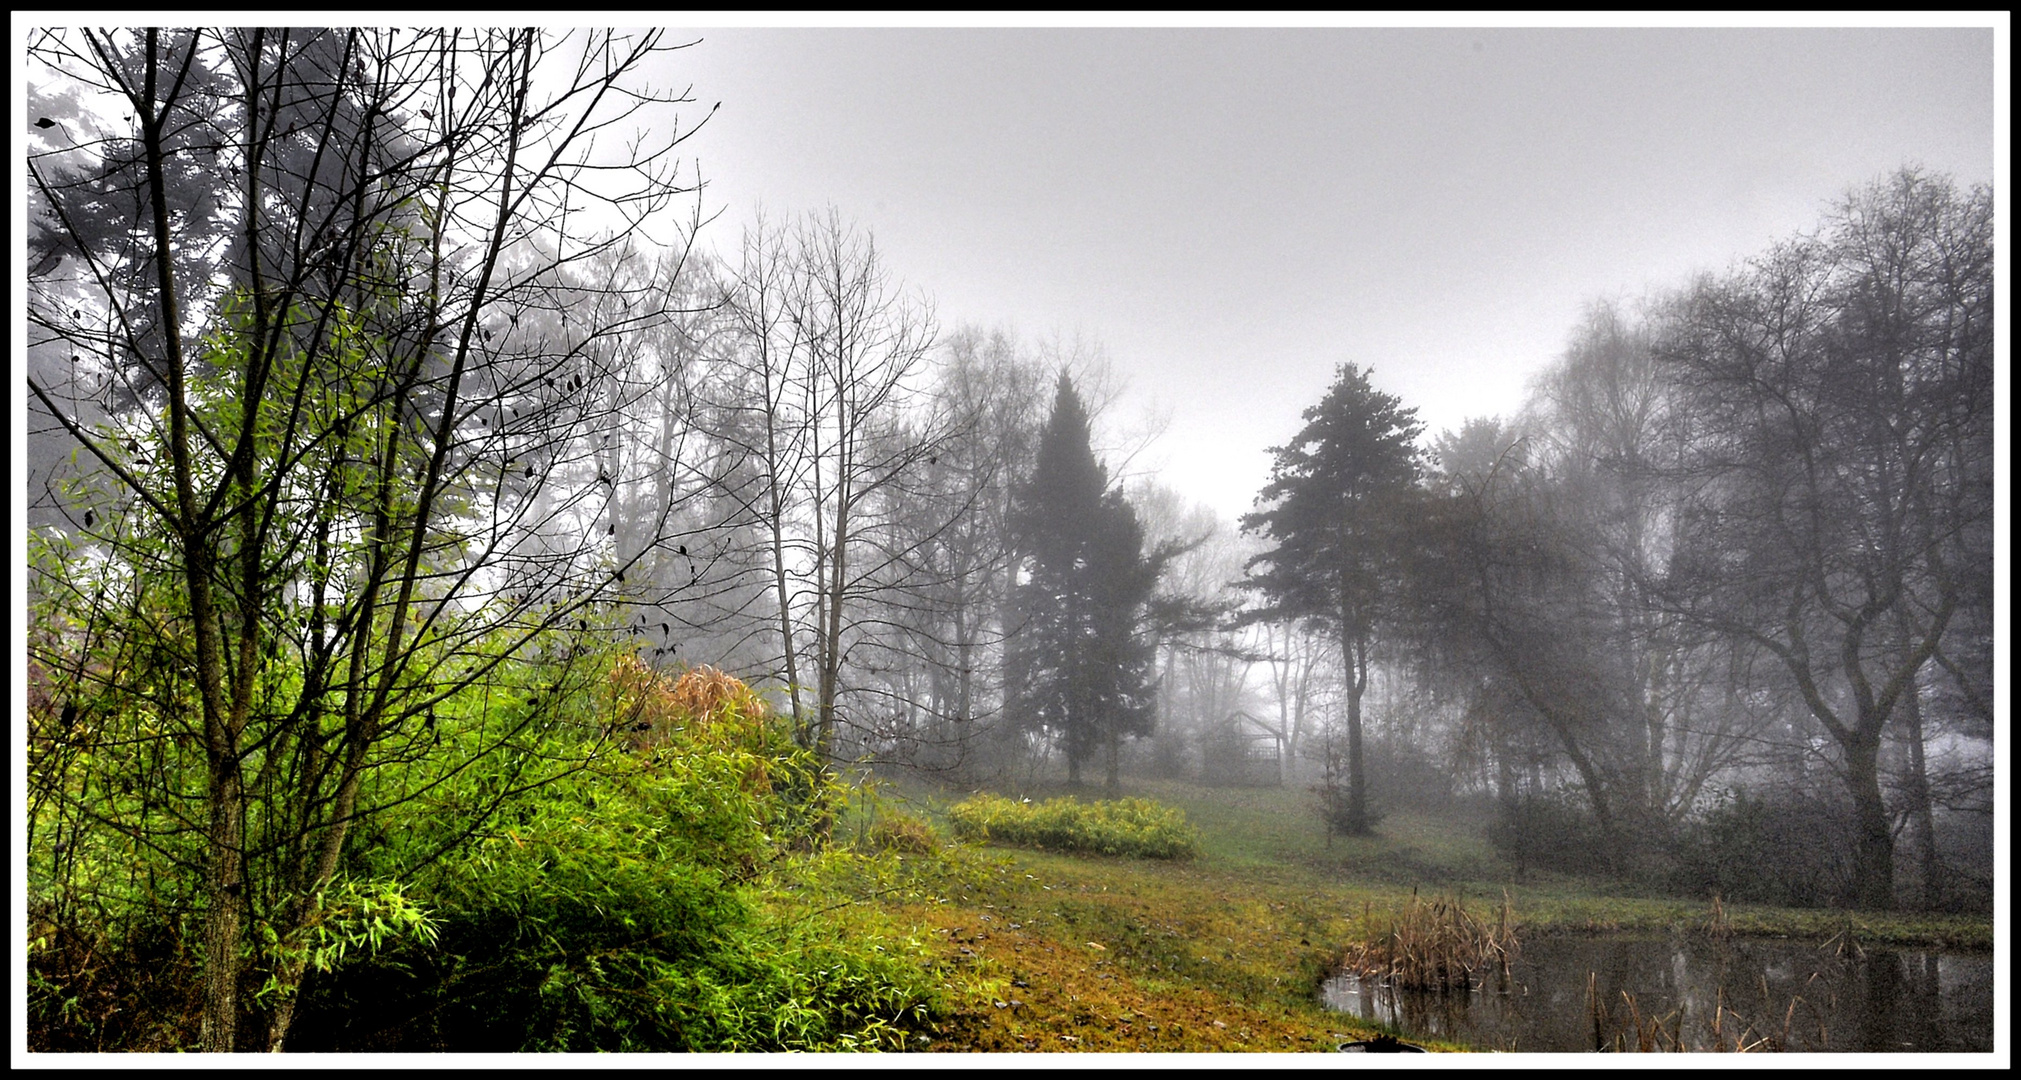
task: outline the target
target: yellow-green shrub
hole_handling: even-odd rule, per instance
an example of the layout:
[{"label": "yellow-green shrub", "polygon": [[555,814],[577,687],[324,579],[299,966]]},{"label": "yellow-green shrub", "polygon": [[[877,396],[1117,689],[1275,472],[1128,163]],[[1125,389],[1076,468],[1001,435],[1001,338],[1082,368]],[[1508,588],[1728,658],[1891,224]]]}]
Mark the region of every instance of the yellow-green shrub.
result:
[{"label": "yellow-green shrub", "polygon": [[1180,811],[1148,799],[1134,798],[1083,803],[1069,796],[1037,803],[984,794],[951,807],[948,815],[957,835],[965,839],[1054,850],[1165,859],[1191,859],[1198,851],[1199,836]]},{"label": "yellow-green shrub", "polygon": [[864,845],[872,852],[890,851],[905,854],[926,855],[939,850],[940,841],[925,822],[909,815],[898,813],[886,813],[868,827]]}]

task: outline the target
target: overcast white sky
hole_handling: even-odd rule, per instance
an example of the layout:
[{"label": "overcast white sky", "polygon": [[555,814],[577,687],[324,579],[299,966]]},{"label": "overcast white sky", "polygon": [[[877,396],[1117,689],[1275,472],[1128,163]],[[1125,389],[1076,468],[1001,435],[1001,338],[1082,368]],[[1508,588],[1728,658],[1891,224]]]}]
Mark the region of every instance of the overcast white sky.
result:
[{"label": "overcast white sky", "polygon": [[[658,81],[694,87],[687,123],[722,105],[686,147],[707,180],[706,206],[723,212],[701,240],[727,252],[759,204],[776,218],[831,205],[874,233],[893,273],[933,298],[942,325],[1004,326],[1028,339],[1081,336],[1105,349],[1131,390],[1106,421],[1130,429],[1161,413],[1170,426],[1133,464],[1230,518],[1248,510],[1267,473],[1270,447],[1290,438],[1344,360],[1374,367],[1376,384],[1417,408],[1431,432],[1520,407],[1527,379],[1556,356],[1590,301],[1663,291],[1810,226],[1844,190],[1912,162],[1972,184],[2005,177],[2005,45],[1981,28],[1311,29],[694,29],[675,32],[698,43],[670,57]],[[709,21],[776,21],[794,16],[708,13]],[[555,21],[613,21],[609,14],[555,12]]]},{"label": "overcast white sky", "polygon": [[1117,421],[1168,411],[1171,426],[1140,460],[1184,493],[1233,517],[1249,508],[1274,446],[1291,436],[1342,360],[1374,366],[1376,384],[1416,407],[1432,432],[1519,407],[1527,378],[1558,353],[1587,302],[1668,288],[1814,224],[1827,203],[1847,188],[1914,162],[1969,183],[1995,179],[1995,31],[1982,29],[710,29],[665,72],[719,112],[688,146],[708,181],[708,205],[726,211],[703,240],[728,252],[755,205],[775,217],[832,204],[875,234],[895,274],[934,298],[942,324],[1004,325],[1029,338],[1078,334],[1101,343],[1132,387]]}]

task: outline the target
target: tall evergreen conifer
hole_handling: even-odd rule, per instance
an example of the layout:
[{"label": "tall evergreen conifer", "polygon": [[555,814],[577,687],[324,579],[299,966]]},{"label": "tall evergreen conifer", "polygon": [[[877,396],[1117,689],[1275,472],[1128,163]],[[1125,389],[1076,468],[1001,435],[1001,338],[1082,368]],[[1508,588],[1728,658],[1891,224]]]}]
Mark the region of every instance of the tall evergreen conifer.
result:
[{"label": "tall evergreen conifer", "polygon": [[1140,631],[1140,622],[1166,557],[1143,553],[1143,531],[1131,507],[1118,491],[1107,491],[1108,475],[1092,451],[1088,415],[1068,378],[1062,375],[1051,415],[1042,433],[1034,474],[1019,494],[1016,529],[1025,567],[1012,605],[1017,624],[1007,662],[1014,719],[1030,729],[1059,736],[1067,757],[1070,783],[1080,785],[1082,763],[1100,753],[1108,791],[1117,790],[1121,737],[1150,735],[1155,721],[1152,644]]},{"label": "tall evergreen conifer", "polygon": [[1328,752],[1326,793],[1329,830],[1358,836],[1372,831],[1374,819],[1367,804],[1362,749],[1362,697],[1367,687],[1370,654],[1379,626],[1393,614],[1388,600],[1398,579],[1398,554],[1407,537],[1421,465],[1415,443],[1423,429],[1413,410],[1372,386],[1365,371],[1347,363],[1321,402],[1302,413],[1307,425],[1287,444],[1276,448],[1271,478],[1257,499],[1261,509],[1244,517],[1242,527],[1275,545],[1250,560],[1246,586],[1260,594],[1264,604],[1251,618],[1277,622],[1304,622],[1332,632],[1341,646],[1345,672],[1345,761]]}]

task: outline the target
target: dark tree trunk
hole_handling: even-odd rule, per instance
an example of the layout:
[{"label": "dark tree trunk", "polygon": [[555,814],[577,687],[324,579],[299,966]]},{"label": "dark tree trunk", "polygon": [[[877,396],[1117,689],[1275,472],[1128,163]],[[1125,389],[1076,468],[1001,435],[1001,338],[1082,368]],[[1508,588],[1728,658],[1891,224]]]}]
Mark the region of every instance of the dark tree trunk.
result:
[{"label": "dark tree trunk", "polygon": [[1112,798],[1119,794],[1120,789],[1119,774],[1119,749],[1120,737],[1114,725],[1106,725],[1104,746],[1105,756],[1105,773],[1104,788],[1105,794]]},{"label": "dark tree trunk", "polygon": [[1891,910],[1894,906],[1894,879],[1893,835],[1879,783],[1877,762],[1879,743],[1878,738],[1850,741],[1845,745],[1847,786],[1854,801],[1854,865],[1851,900],[1861,910]]},{"label": "dark tree trunk", "polygon": [[206,1053],[229,1053],[235,1049],[238,1004],[237,989],[239,974],[238,954],[242,939],[242,918],[244,889],[242,855],[243,791],[236,754],[213,755],[210,797],[209,858],[205,891],[209,907],[204,920],[203,1008],[199,1046]]},{"label": "dark tree trunk", "polygon": [[1361,702],[1367,686],[1368,673],[1367,646],[1365,641],[1351,641],[1343,639],[1343,653],[1347,682],[1347,786],[1348,810],[1343,831],[1349,835],[1366,836],[1372,831],[1367,805],[1363,759]]},{"label": "dark tree trunk", "polygon": [[1362,730],[1360,709],[1361,695],[1360,688],[1350,691],[1348,706],[1348,830],[1351,835],[1366,835],[1370,830],[1367,812],[1362,741]]},{"label": "dark tree trunk", "polygon": [[1916,842],[1919,873],[1919,902],[1926,910],[1941,907],[1946,893],[1942,863],[1937,854],[1931,793],[1929,784],[1920,700],[1920,686],[1913,683],[1905,692],[1903,703],[1909,755],[1910,773],[1907,793],[1910,800],[1911,824]]}]

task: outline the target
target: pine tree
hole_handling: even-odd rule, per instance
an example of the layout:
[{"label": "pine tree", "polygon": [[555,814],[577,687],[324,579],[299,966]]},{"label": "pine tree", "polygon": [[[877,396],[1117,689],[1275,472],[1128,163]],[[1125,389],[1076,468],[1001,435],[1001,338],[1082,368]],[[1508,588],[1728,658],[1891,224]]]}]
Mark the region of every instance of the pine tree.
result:
[{"label": "pine tree", "polygon": [[1141,619],[1168,554],[1143,552],[1143,531],[1131,507],[1118,491],[1109,491],[1107,472],[1093,454],[1087,413],[1067,376],[1061,376],[1051,416],[1042,433],[1034,473],[1019,494],[1015,528],[1026,567],[1013,600],[1015,631],[1008,659],[1013,720],[1031,730],[1050,731],[1061,739],[1068,761],[1070,783],[1079,786],[1082,764],[1098,752],[1105,764],[1105,788],[1117,790],[1121,737],[1149,735],[1154,727],[1153,645],[1141,631]]},{"label": "pine tree", "polygon": [[1369,654],[1397,575],[1396,558],[1421,468],[1415,442],[1423,430],[1413,410],[1369,384],[1367,373],[1350,364],[1341,366],[1335,383],[1321,402],[1303,413],[1306,425],[1288,444],[1276,448],[1272,474],[1257,501],[1266,507],[1244,517],[1242,527],[1276,545],[1250,560],[1246,586],[1260,594],[1265,603],[1250,618],[1278,622],[1301,621],[1331,630],[1342,647],[1346,684],[1346,807],[1338,806],[1340,771],[1329,759],[1326,793],[1329,830],[1358,836],[1372,830],[1374,822],[1367,805],[1361,746],[1361,700],[1368,683]]}]

